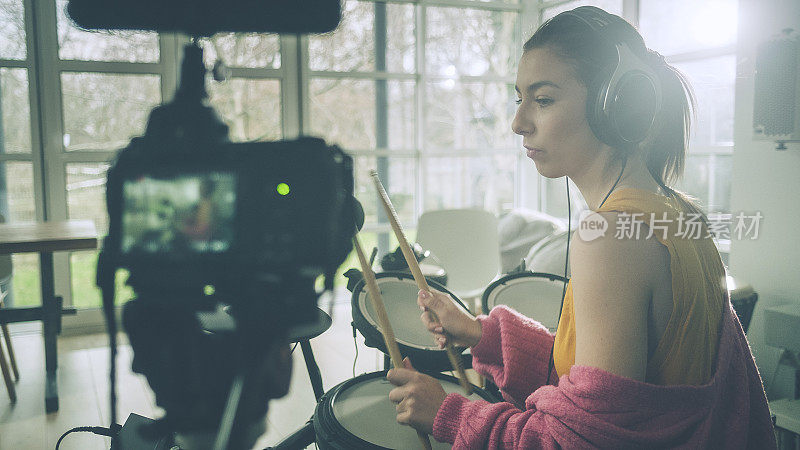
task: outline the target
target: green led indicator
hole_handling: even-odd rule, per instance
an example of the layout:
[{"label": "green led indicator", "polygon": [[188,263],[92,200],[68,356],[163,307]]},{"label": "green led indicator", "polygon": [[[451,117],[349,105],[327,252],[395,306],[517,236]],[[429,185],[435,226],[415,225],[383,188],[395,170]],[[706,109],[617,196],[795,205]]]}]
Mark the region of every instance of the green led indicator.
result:
[{"label": "green led indicator", "polygon": [[284,183],[279,183],[276,188],[277,192],[281,195],[284,196],[289,194],[290,190],[290,188],[288,184]]},{"label": "green led indicator", "polygon": [[207,285],[205,286],[204,287],[204,291],[205,295],[209,296],[214,295],[215,291],[215,287],[212,285]]}]

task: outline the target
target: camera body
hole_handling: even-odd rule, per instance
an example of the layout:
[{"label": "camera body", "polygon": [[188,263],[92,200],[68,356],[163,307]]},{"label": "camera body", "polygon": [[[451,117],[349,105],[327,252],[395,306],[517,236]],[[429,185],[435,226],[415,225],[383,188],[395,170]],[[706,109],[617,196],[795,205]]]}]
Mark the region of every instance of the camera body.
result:
[{"label": "camera body", "polygon": [[107,196],[110,226],[104,249],[114,266],[126,268],[138,279],[157,285],[168,284],[173,287],[220,286],[241,286],[242,280],[258,277],[313,279],[336,269],[350,250],[349,238],[354,232],[351,200],[353,193],[352,158],[336,147],[327,145],[320,139],[306,137],[291,141],[238,143],[148,139],[136,138],[124,151],[108,173]]}]

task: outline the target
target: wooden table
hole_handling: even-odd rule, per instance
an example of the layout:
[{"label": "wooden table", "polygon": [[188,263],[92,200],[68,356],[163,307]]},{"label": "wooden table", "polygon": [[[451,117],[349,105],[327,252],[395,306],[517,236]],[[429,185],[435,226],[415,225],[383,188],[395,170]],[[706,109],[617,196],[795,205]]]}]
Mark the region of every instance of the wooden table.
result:
[{"label": "wooden table", "polygon": [[5,308],[0,311],[0,323],[7,323],[42,320],[43,324],[46,375],[45,396],[45,406],[48,413],[58,411],[57,364],[57,336],[61,330],[61,314],[75,314],[75,308],[63,308],[63,298],[55,295],[53,252],[62,251],[97,249],[97,232],[93,221],[79,220],[69,220],[38,223],[0,223],[0,254],[23,253],[35,252],[40,254],[40,276],[42,305],[38,307],[16,308]]}]

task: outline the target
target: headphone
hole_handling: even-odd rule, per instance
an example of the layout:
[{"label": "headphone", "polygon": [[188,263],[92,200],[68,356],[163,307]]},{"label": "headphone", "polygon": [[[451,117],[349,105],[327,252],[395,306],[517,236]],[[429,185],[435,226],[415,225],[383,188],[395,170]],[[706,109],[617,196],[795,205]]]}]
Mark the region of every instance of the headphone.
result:
[{"label": "headphone", "polygon": [[616,147],[625,147],[642,142],[648,135],[653,127],[655,117],[661,107],[662,99],[661,84],[657,75],[649,65],[634,53],[614,20],[622,20],[598,8],[590,6],[583,6],[560,14],[575,18],[587,25],[603,39],[615,46],[617,54],[617,61],[610,72],[602,74],[596,98],[592,101],[590,96],[587,102],[587,116],[591,129],[600,140],[609,145]]}]

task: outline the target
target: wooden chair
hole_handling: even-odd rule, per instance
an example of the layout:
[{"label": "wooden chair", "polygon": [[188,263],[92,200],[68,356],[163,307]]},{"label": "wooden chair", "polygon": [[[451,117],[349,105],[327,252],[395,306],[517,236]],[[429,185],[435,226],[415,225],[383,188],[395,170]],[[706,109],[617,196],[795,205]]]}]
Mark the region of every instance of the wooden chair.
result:
[{"label": "wooden chair", "polygon": [[[7,363],[2,341],[0,344],[0,366],[8,394],[12,402],[16,402],[16,392],[14,383],[19,380],[19,373],[15,358],[10,335],[7,324],[1,324],[0,329],[5,342],[5,348],[8,353],[9,360]],[[11,279],[12,275],[11,255],[0,255],[0,308],[4,307],[4,300],[8,293],[6,286]],[[11,376],[13,371],[13,381]],[[9,362],[11,371],[9,371]]]}]

